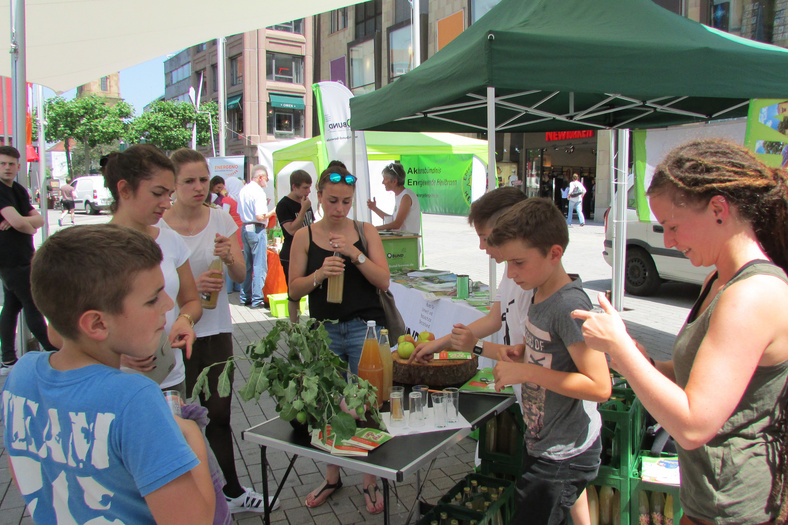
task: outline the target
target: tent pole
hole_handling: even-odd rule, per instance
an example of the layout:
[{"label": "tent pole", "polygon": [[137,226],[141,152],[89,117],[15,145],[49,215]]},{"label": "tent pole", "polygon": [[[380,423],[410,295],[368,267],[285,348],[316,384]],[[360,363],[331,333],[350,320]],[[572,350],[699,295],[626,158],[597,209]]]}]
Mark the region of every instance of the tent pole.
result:
[{"label": "tent pole", "polygon": [[[497,187],[495,154],[496,148],[496,137],[495,133],[496,129],[495,114],[495,87],[487,87],[487,122],[488,144],[487,186],[487,191],[491,191]],[[489,277],[490,301],[493,301],[496,295],[497,285],[497,269],[495,260],[490,257],[489,264]]]},{"label": "tent pole", "polygon": [[421,41],[420,37],[421,35],[420,4],[420,0],[412,0],[412,65],[411,70],[419,66],[421,62]]},{"label": "tent pole", "polygon": [[[222,37],[216,39],[217,77],[218,77],[217,96],[218,101],[219,153],[219,157],[225,157],[226,135],[226,95],[225,72],[225,51],[224,47],[225,39]],[[246,174],[244,174],[243,182],[246,182]]]},{"label": "tent pole", "polygon": [[49,236],[48,215],[48,191],[46,172],[47,165],[46,154],[45,127],[43,105],[43,87],[37,83],[36,90],[37,105],[36,105],[38,116],[37,122],[39,158],[38,167],[38,183],[40,199],[40,204],[39,209],[43,219],[42,234],[42,243]]},{"label": "tent pole", "polygon": [[629,169],[629,147],[630,129],[621,129],[617,131],[618,139],[618,148],[617,167],[615,171],[615,183],[617,190],[615,194],[614,235],[613,251],[614,249],[613,306],[619,311],[623,311],[624,281],[626,262],[626,230],[627,208],[627,185]]},{"label": "tent pole", "polygon": [[12,11],[11,17],[12,25],[12,40],[11,45],[13,85],[12,91],[13,95],[14,120],[13,131],[13,145],[19,152],[21,156],[19,160],[20,165],[19,174],[29,183],[27,176],[26,139],[26,61],[25,6],[24,0],[16,0],[10,4]]}]

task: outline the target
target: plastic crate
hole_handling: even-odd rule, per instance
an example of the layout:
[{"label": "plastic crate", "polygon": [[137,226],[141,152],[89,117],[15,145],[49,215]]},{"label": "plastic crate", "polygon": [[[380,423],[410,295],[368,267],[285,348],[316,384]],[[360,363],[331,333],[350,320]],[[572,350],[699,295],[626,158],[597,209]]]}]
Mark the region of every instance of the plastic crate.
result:
[{"label": "plastic crate", "polygon": [[631,491],[630,479],[629,475],[625,476],[620,476],[609,472],[603,472],[600,468],[600,475],[590,484],[597,487],[597,491],[601,486],[609,486],[620,492],[620,524],[626,524],[630,523]]},{"label": "plastic crate", "polygon": [[[503,487],[504,490],[498,495],[498,500],[495,504],[490,506],[490,513],[494,513],[501,509],[503,523],[509,523],[510,519],[514,512],[515,500],[514,496],[515,482],[513,481],[500,478],[476,474],[469,474],[445,494],[439,501],[438,504],[458,508],[453,502],[456,495],[463,492],[465,487],[470,487],[472,481],[476,481],[482,486],[497,488]],[[467,511],[468,509],[461,507]]]},{"label": "plastic crate", "polygon": [[[640,491],[655,492],[660,492],[671,495],[673,499],[673,523],[678,524],[683,513],[679,499],[679,494],[680,486],[674,485],[670,485],[649,481],[645,481],[640,478],[641,466],[643,456],[651,456],[650,452],[644,450],[638,457],[630,479],[630,491],[631,495],[630,504],[630,511],[633,525],[638,525],[639,507],[639,503],[638,499]],[[674,458],[678,456],[667,454],[662,454],[661,457],[670,457]]]},{"label": "plastic crate", "polygon": [[[277,294],[271,294],[267,295],[272,317],[283,318],[289,316],[287,293],[281,293]],[[303,296],[300,301],[300,312],[305,312],[307,307],[307,296]]]},{"label": "plastic crate", "polygon": [[635,395],[633,390],[627,386],[624,380],[614,377],[614,384],[611,399],[600,405],[599,410],[602,420],[602,427],[601,432],[603,448],[601,473],[627,478],[631,475],[639,453],[645,430],[645,412],[642,405]]},{"label": "plastic crate", "polygon": [[[496,450],[490,451],[486,422],[479,425],[479,457],[481,461],[479,470],[483,474],[503,474],[511,476],[519,476],[522,472],[525,426],[521,411],[517,405],[513,405],[507,409],[508,416],[503,416],[503,413],[495,416],[499,424],[502,419],[510,416],[516,428],[515,436],[509,435],[507,439],[509,446],[515,453],[511,454]],[[515,443],[511,444],[511,438],[517,439]],[[500,443],[496,437],[496,444]]]}]

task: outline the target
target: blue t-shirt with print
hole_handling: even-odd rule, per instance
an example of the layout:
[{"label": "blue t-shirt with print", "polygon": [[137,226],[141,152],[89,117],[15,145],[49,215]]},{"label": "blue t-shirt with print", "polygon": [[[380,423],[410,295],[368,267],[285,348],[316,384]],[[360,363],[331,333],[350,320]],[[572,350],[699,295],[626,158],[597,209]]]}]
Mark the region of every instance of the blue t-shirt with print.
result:
[{"label": "blue t-shirt with print", "polygon": [[186,442],[157,385],[151,379],[97,364],[67,371],[54,370],[49,363],[50,352],[31,352],[23,356],[9,374],[2,392],[2,412],[4,428],[4,441],[20,490],[35,523],[155,523],[144,497],[197,466],[200,462]]}]

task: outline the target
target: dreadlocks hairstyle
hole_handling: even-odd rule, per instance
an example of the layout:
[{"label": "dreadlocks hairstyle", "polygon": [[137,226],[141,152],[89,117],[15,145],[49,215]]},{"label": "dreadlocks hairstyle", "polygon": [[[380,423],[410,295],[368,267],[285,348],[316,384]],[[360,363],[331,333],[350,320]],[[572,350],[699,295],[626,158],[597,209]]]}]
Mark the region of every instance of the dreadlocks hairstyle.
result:
[{"label": "dreadlocks hairstyle", "polygon": [[650,196],[667,193],[676,206],[705,207],[714,195],[721,195],[736,208],[740,217],[752,225],[758,241],[768,256],[788,273],[788,175],[784,170],[767,166],[748,149],[725,140],[708,139],[689,142],[671,151],[662,163],[657,167],[647,194]]},{"label": "dreadlocks hairstyle", "polygon": [[[782,169],[768,167],[746,148],[723,140],[708,139],[689,142],[673,150],[657,168],[648,191],[648,195],[667,195],[676,206],[704,207],[714,195],[722,195],[737,211],[739,216],[751,224],[759,243],[771,260],[788,273],[788,174]],[[779,508],[776,524],[785,525],[788,519],[788,409],[784,400],[776,409],[778,413],[775,424],[780,438],[780,452],[775,459],[775,471],[769,505],[773,508]]]}]

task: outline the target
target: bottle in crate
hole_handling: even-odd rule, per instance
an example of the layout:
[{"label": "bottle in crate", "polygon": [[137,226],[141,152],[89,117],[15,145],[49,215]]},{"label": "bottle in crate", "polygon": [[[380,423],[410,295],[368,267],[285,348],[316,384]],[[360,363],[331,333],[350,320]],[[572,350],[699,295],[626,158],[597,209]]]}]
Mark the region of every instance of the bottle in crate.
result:
[{"label": "bottle in crate", "polygon": [[673,498],[672,494],[667,494],[665,499],[664,518],[664,525],[673,525],[674,515],[673,502]]},{"label": "bottle in crate", "polygon": [[448,518],[448,514],[445,512],[441,512],[439,515],[440,520],[439,521],[439,525],[450,525]]},{"label": "bottle in crate", "polygon": [[490,453],[495,452],[496,448],[497,439],[497,421],[495,417],[491,417],[485,424],[486,442],[486,451]]},{"label": "bottle in crate", "polygon": [[654,491],[651,495],[650,507],[651,511],[651,521],[652,525],[664,525],[664,517],[665,501],[664,494],[660,492]]},{"label": "bottle in crate", "polygon": [[642,490],[638,492],[638,525],[651,525],[650,507],[648,495],[646,491]]},{"label": "bottle in crate", "polygon": [[497,426],[495,451],[504,454],[509,454],[510,449],[509,445],[510,431],[514,423],[513,422],[512,414],[507,409],[500,414],[496,416],[497,422]]},{"label": "bottle in crate", "polygon": [[612,504],[614,493],[614,489],[609,486],[601,486],[599,493],[599,521],[600,525],[612,525]]},{"label": "bottle in crate", "polygon": [[590,518],[590,525],[599,525],[599,515],[600,517],[599,508],[599,501],[597,493],[596,487],[592,485],[588,485],[586,489],[587,495]]}]

